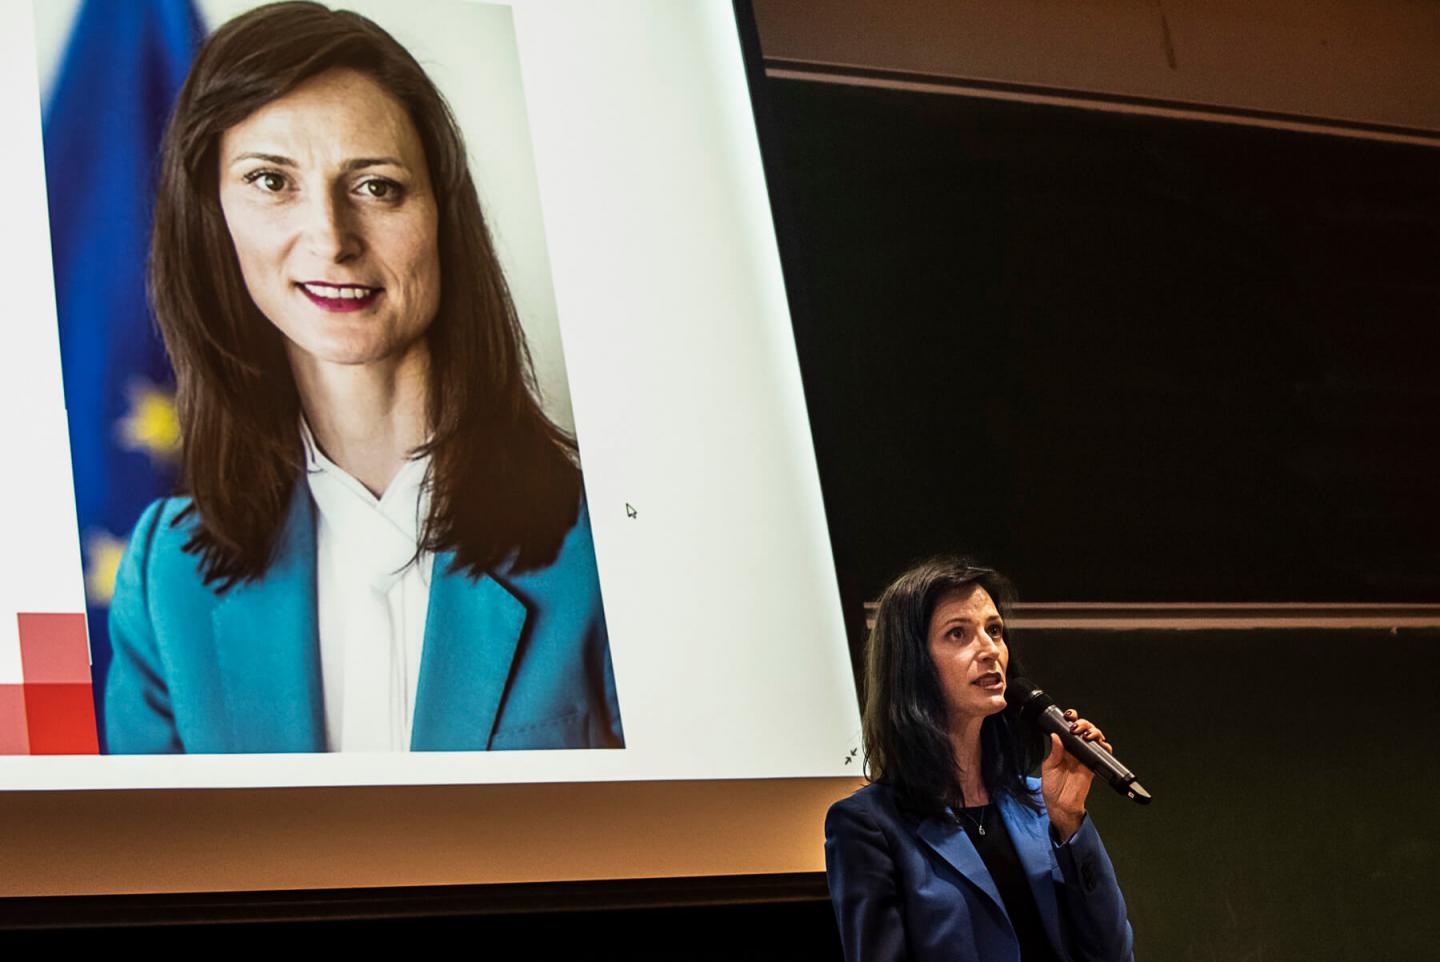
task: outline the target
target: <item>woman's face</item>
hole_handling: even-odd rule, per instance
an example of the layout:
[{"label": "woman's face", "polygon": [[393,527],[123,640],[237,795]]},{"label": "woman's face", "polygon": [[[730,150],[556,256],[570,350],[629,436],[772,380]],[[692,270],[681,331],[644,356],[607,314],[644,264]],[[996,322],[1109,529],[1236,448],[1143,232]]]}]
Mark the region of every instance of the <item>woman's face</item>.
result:
[{"label": "woman's face", "polygon": [[937,672],[951,724],[969,718],[983,718],[1005,709],[1005,677],[1009,655],[1004,636],[1003,622],[989,593],[977,584],[951,590],[941,597],[932,614],[928,631],[929,653]]},{"label": "woman's face", "polygon": [[368,76],[346,68],[318,75],[225,131],[220,142],[219,198],[247,289],[262,313],[287,337],[292,359],[342,365],[362,365],[399,357],[420,339],[438,311],[441,289],[438,249],[438,215],[421,140],[404,106]]}]

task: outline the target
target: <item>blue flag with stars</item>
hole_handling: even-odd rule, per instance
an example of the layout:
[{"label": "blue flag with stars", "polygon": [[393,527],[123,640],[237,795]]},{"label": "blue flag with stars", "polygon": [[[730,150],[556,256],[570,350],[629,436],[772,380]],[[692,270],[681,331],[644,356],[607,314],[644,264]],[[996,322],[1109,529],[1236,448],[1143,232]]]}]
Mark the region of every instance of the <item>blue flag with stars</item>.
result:
[{"label": "blue flag with stars", "polygon": [[86,572],[87,605],[97,714],[103,743],[103,688],[110,657],[106,620],[115,571],[130,532],[144,506],[173,489],[179,436],[173,401],[173,380],[145,296],[145,271],[160,144],[169,114],[205,32],[191,0],[85,0],[77,15],[44,116],[44,148],[61,353],[79,526]]}]

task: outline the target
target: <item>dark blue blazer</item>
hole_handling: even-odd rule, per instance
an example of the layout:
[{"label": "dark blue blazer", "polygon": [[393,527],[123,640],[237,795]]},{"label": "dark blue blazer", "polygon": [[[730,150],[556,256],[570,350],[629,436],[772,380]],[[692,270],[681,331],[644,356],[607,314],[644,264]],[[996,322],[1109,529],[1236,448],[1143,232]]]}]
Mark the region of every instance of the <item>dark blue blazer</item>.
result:
[{"label": "dark blue blazer", "polygon": [[[827,877],[848,962],[945,960],[949,962],[1020,962],[1019,945],[996,886],[964,829],[950,820],[933,817],[918,821],[899,811],[894,792],[886,785],[872,784],[830,807],[825,824]],[[1062,846],[1052,841],[1048,816],[1001,795],[997,805],[1028,879],[1046,933],[1059,958],[1073,962],[1122,962],[1133,959],[1132,932],[1112,865],[1088,814],[1077,833]],[[1039,798],[1039,779],[1029,779],[1031,791]]]},{"label": "dark blue blazer", "polygon": [[[326,750],[317,624],[314,507],[305,483],[297,483],[275,558],[263,576],[219,593],[204,583],[195,555],[182,550],[193,531],[194,516],[180,517],[189,500],[173,498],[155,502],[141,517],[120,566],[110,610],[110,634],[114,654],[105,689],[107,751],[114,753],[322,752]],[[540,749],[622,747],[623,738],[588,515],[584,505],[551,565],[519,574],[498,573],[477,578],[448,570],[454,555],[439,552],[434,561],[412,731],[411,750]]]}]

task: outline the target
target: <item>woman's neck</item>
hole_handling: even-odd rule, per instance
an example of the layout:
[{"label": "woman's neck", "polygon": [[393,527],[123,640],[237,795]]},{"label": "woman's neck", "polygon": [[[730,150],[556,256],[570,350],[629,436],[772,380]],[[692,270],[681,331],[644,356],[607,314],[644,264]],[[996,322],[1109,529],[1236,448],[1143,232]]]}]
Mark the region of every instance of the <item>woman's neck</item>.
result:
[{"label": "woman's neck", "polygon": [[429,352],[423,338],[401,356],[371,364],[342,365],[320,362],[297,349],[289,352],[305,418],[318,445],[327,457],[379,498],[412,452],[428,439]]},{"label": "woman's neck", "polygon": [[950,737],[956,782],[965,805],[971,807],[988,804],[990,800],[984,784],[982,772],[981,731],[984,718],[966,718],[950,725]]}]

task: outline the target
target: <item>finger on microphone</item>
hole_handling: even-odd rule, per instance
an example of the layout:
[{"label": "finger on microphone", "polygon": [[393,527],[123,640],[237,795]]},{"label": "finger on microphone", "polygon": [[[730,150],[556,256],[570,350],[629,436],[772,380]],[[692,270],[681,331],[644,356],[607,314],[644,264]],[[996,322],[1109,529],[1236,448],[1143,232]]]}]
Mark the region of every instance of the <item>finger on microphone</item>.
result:
[{"label": "finger on microphone", "polygon": [[[1005,694],[1008,705],[1016,711],[1022,721],[1051,732],[1051,754],[1056,757],[1046,759],[1046,769],[1051,770],[1063,762],[1054,750],[1065,751],[1067,757],[1098,775],[1117,791],[1138,803],[1147,804],[1153,799],[1135,777],[1115,756],[1114,747],[1097,727],[1080,716],[1076,708],[1061,709],[1050,696],[1028,679],[1015,677],[1007,687]],[[1096,742],[1102,751],[1088,747]],[[1074,752],[1067,750],[1066,744],[1074,745]]]}]

